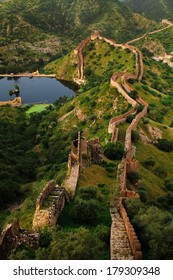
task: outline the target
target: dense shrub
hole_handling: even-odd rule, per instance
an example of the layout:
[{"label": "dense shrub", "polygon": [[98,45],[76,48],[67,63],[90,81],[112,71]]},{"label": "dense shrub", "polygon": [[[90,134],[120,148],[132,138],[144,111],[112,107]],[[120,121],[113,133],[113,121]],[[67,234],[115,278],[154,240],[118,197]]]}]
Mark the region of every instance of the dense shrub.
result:
[{"label": "dense shrub", "polygon": [[135,184],[137,183],[140,178],[139,173],[134,171],[135,172],[129,172],[127,175],[127,177],[130,182],[130,183]]},{"label": "dense shrub", "polygon": [[158,143],[156,144],[157,148],[163,151],[168,152],[172,152],[173,150],[173,141],[168,140],[164,138],[162,139],[158,139]]},{"label": "dense shrub", "polygon": [[85,224],[92,224],[96,222],[98,217],[99,209],[99,204],[97,200],[93,199],[86,200],[79,197],[78,196],[75,200],[74,205],[76,219],[81,222]]},{"label": "dense shrub", "polygon": [[134,143],[138,141],[140,137],[139,134],[140,133],[136,130],[132,130],[132,140]]},{"label": "dense shrub", "polygon": [[135,115],[128,115],[126,119],[127,124],[128,123],[131,123],[135,117]]},{"label": "dense shrub", "polygon": [[148,166],[152,166],[152,168],[155,164],[155,160],[151,157],[149,157],[144,160],[144,165]]},{"label": "dense shrub", "polygon": [[104,148],[104,153],[106,157],[112,160],[118,160],[122,158],[124,149],[123,145],[119,142],[115,142],[117,143],[108,143]]},{"label": "dense shrub", "polygon": [[88,186],[80,188],[79,193],[80,198],[87,200],[92,199],[97,199],[98,195],[98,188],[93,186]]}]

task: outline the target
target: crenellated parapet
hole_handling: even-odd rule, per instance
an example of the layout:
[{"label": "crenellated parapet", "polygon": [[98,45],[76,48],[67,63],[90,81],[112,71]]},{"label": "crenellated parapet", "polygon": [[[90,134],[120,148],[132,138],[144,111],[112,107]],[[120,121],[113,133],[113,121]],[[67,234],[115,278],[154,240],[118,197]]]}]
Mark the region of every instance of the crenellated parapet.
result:
[{"label": "crenellated parapet", "polygon": [[135,231],[132,225],[131,224],[128,216],[124,206],[123,203],[123,198],[121,197],[119,201],[119,209],[121,216],[123,219],[125,226],[129,241],[132,252],[135,260],[141,260],[142,258],[142,254],[141,245],[139,241]]}]

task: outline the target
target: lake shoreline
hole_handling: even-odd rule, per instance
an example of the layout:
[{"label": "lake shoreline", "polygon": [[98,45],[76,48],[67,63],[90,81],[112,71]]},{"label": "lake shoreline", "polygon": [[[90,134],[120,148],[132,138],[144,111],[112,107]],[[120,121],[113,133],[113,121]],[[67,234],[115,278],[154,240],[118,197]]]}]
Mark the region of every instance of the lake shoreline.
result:
[{"label": "lake shoreline", "polygon": [[8,76],[6,77],[0,78],[0,102],[5,102],[12,101],[9,96],[9,92],[17,85],[19,87],[20,91],[20,96],[22,100],[23,105],[28,104],[28,105],[41,104],[53,104],[60,96],[64,96],[71,97],[75,95],[75,93],[73,85],[68,83],[65,81],[60,81],[55,78],[50,77],[37,76],[32,78],[24,76],[24,77],[15,76],[15,77]]}]

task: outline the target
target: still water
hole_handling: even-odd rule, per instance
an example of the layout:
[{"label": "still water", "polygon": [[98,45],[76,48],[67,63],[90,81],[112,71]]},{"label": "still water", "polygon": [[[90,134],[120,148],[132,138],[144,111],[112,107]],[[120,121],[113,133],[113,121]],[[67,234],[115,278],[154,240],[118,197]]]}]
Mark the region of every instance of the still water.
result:
[{"label": "still water", "polygon": [[18,85],[20,90],[20,95],[22,99],[23,104],[45,103],[52,103],[56,101],[58,97],[62,96],[66,95],[64,96],[70,97],[74,95],[74,91],[65,86],[54,78],[33,78],[21,77],[23,78],[13,79],[9,78],[11,79],[6,78],[0,79],[0,101],[7,101],[11,99],[15,98],[15,95],[11,96],[9,94],[9,90],[13,90],[15,89],[14,84]]}]

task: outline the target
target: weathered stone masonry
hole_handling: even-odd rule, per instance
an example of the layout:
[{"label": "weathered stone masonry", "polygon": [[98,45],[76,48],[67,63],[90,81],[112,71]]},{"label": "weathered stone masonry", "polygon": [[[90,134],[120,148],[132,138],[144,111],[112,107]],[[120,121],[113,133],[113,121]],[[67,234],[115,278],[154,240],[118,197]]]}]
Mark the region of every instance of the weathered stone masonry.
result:
[{"label": "weathered stone masonry", "polygon": [[[60,213],[64,207],[66,200],[68,201],[68,194],[66,190],[62,187],[57,186],[55,182],[56,181],[50,181],[45,187],[42,192],[39,196],[36,202],[36,208],[33,221],[33,229],[35,229],[47,226],[55,226]],[[46,204],[45,206],[44,208],[44,204]]]},{"label": "weathered stone masonry", "polygon": [[29,231],[20,228],[19,221],[18,219],[14,219],[12,223],[7,225],[6,227],[3,231],[0,237],[0,259],[3,260],[7,259],[11,253],[12,250],[23,243],[27,244],[28,246],[37,248],[39,244],[39,234],[33,231]]}]

